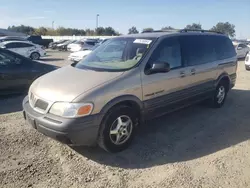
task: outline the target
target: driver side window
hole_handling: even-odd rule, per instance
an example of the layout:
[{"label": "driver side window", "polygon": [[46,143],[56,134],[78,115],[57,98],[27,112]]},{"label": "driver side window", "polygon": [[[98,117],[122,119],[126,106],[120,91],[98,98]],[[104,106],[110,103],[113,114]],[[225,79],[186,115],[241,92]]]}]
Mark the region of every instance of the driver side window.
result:
[{"label": "driver side window", "polygon": [[177,37],[172,37],[174,38],[168,38],[163,40],[154,51],[151,57],[149,62],[152,66],[153,63],[167,63],[169,64],[171,69],[173,69],[178,68],[182,66],[181,55],[180,45],[179,41]]}]

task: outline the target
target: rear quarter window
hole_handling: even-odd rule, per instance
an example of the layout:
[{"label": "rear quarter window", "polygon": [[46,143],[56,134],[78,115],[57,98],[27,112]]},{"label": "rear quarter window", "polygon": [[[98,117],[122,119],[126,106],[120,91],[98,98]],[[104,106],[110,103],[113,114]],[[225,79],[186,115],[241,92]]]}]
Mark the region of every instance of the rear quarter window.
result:
[{"label": "rear quarter window", "polygon": [[181,36],[180,38],[182,50],[182,57],[184,65],[189,66],[191,66],[203,64],[215,61],[233,57],[236,55],[235,49],[233,45],[231,40],[228,37],[216,35],[187,35],[185,36]]},{"label": "rear quarter window", "polygon": [[231,40],[227,37],[223,36],[215,36],[214,41],[215,42],[213,42],[216,48],[217,59],[220,60],[228,58],[232,58],[232,57],[236,56],[235,48],[234,47]]}]

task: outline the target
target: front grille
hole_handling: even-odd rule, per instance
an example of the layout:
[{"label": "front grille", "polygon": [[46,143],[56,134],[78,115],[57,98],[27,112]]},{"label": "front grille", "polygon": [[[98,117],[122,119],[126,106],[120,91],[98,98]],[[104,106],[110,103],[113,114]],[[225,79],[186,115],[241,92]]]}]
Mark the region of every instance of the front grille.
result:
[{"label": "front grille", "polygon": [[31,92],[29,96],[29,100],[30,106],[36,110],[37,108],[37,110],[46,112],[47,109],[49,105],[49,102],[43,101],[45,100],[40,99]]},{"label": "front grille", "polygon": [[48,105],[48,103],[40,99],[37,99],[36,103],[35,103],[34,107],[40,109],[44,111],[47,109]]}]

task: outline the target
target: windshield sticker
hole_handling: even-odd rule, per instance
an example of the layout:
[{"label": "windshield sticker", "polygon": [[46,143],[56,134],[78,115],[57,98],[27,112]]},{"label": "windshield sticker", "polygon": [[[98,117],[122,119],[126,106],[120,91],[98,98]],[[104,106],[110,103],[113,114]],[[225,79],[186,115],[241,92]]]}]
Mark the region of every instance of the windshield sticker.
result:
[{"label": "windshield sticker", "polygon": [[133,43],[147,44],[148,46],[152,41],[153,40],[142,39],[135,39]]}]

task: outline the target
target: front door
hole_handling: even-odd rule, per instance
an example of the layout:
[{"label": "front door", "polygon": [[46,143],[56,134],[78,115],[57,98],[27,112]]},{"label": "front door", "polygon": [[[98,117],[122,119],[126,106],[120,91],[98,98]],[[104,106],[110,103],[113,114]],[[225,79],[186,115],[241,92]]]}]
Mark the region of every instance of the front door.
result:
[{"label": "front door", "polygon": [[[189,97],[187,88],[191,85],[191,77],[187,74],[186,69],[183,65],[181,55],[181,49],[178,37],[173,37],[169,38],[165,38],[159,43],[145,67],[145,69],[141,70],[142,83],[143,95],[144,106],[146,111],[146,117],[151,118],[162,115],[179,107],[179,105],[184,105],[182,102],[186,100]],[[145,73],[154,63],[168,63],[171,69],[168,73],[161,73],[149,74]]]}]

